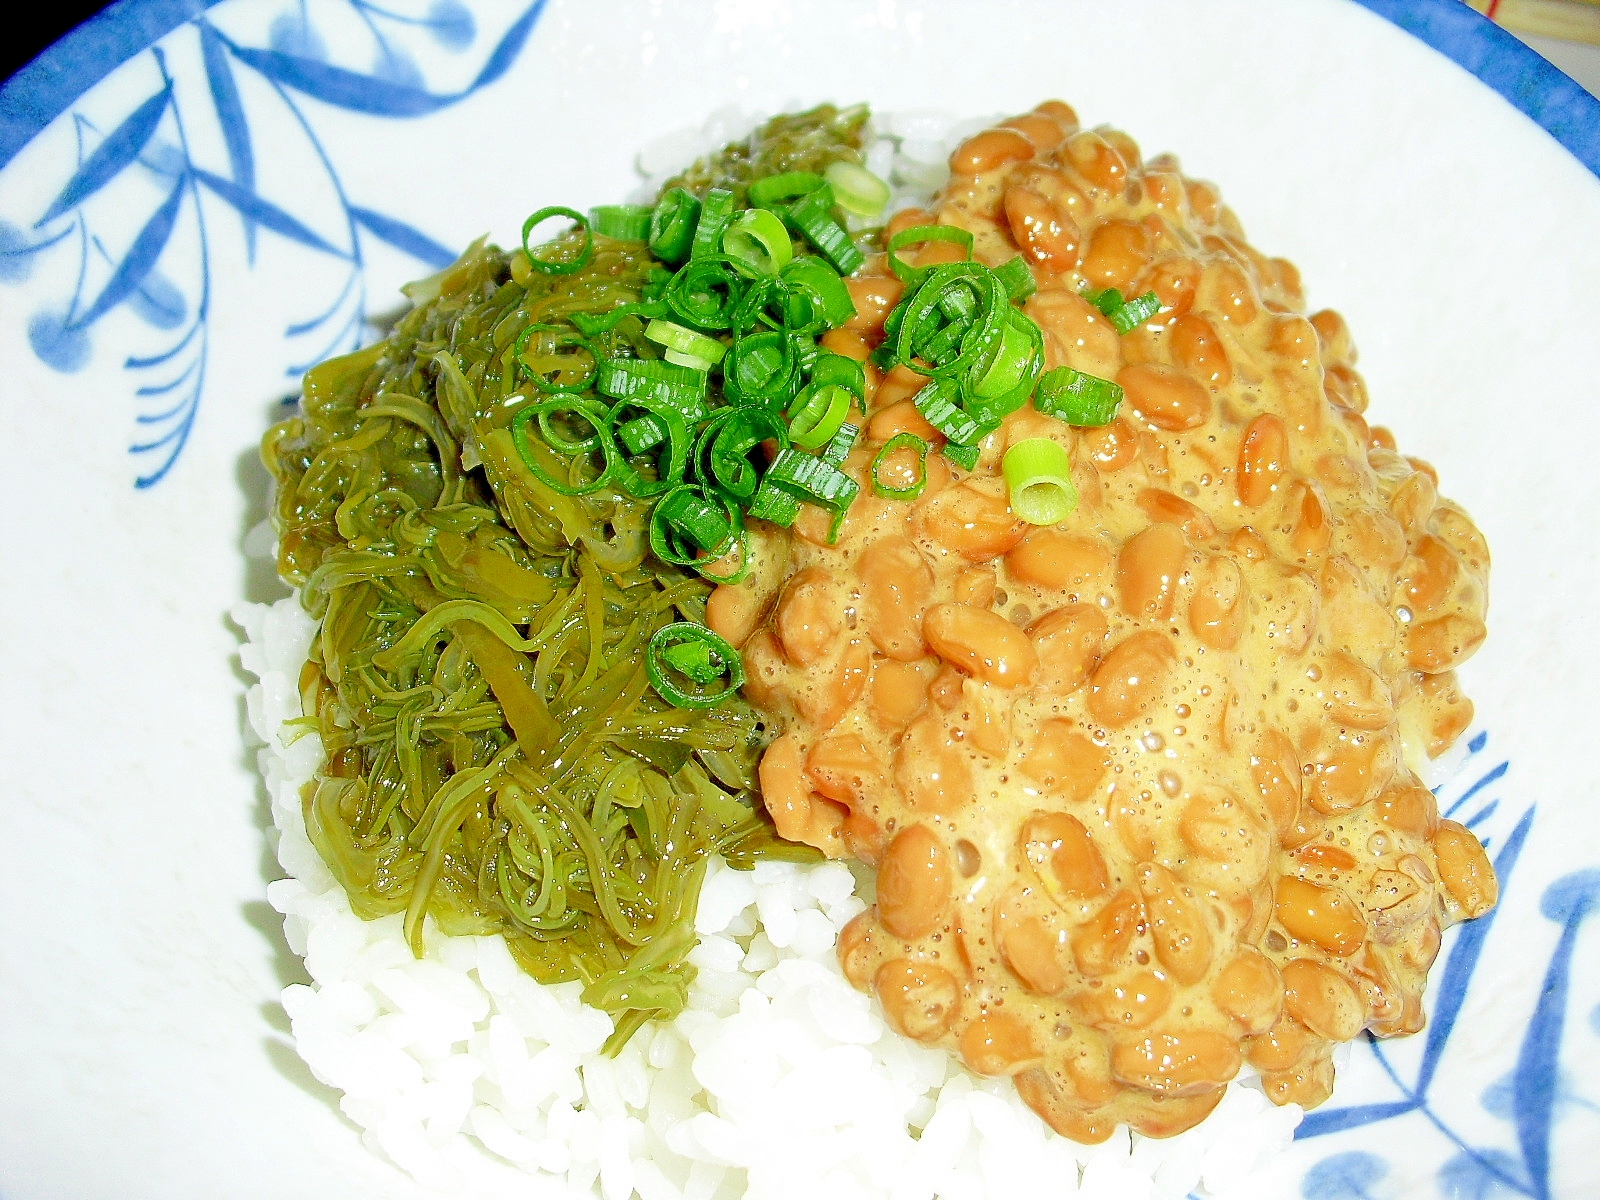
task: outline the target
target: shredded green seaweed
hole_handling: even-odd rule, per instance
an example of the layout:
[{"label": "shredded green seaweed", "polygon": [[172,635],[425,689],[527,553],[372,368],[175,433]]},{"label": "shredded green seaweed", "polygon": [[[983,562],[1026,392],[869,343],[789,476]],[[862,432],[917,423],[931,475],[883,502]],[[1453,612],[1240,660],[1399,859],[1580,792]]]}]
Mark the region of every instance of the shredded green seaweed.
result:
[{"label": "shredded green seaweed", "polygon": [[[585,1000],[614,1016],[613,1051],[647,1020],[681,1012],[692,976],[693,916],[707,856],[716,852],[741,869],[762,858],[815,861],[816,852],[778,839],[756,796],[756,763],[768,737],[761,715],[736,696],[712,708],[675,708],[649,686],[646,649],[656,632],[678,621],[702,622],[708,582],[649,553],[649,501],[609,484],[590,491],[549,486],[559,475],[579,484],[578,467],[535,438],[544,478],[530,469],[513,438],[513,418],[557,383],[581,381],[596,356],[661,357],[640,316],[628,313],[591,335],[582,349],[531,343],[529,327],[640,302],[654,263],[643,244],[594,235],[591,258],[569,275],[517,270],[516,256],[479,242],[447,269],[406,289],[415,306],[378,344],[313,368],[304,379],[301,413],[270,430],[262,454],[275,479],[280,571],[322,626],[301,679],[302,703],[328,757],[304,797],[308,834],[364,919],[403,912],[407,939],[420,955],[426,914],[448,933],[502,933],[518,962],[541,982],[582,980]],[[823,109],[778,120],[674,181],[699,192],[855,157],[866,109]]]}]

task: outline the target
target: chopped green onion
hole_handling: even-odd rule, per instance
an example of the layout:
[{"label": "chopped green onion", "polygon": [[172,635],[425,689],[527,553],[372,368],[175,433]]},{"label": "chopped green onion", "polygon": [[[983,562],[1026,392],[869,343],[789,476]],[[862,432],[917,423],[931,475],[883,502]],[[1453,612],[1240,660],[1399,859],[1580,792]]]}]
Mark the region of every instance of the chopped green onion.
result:
[{"label": "chopped green onion", "polygon": [[[673,705],[686,708],[709,708],[732,696],[744,682],[745,674],[739,653],[724,640],[703,625],[692,622],[676,622],[659,629],[652,637],[646,649],[646,672],[651,685],[664,700]],[[669,655],[676,646],[697,642],[706,648],[706,671],[714,667],[717,673],[708,680],[701,678],[707,672],[696,665],[695,674],[680,672],[701,688],[725,675],[727,681],[718,690],[689,692],[678,686],[667,674],[668,669],[676,670]]]},{"label": "chopped green onion", "polygon": [[598,315],[574,311],[565,315],[583,335],[590,337],[613,330],[624,318],[634,316],[649,319],[661,316],[668,310],[664,300],[655,299],[637,303],[624,303],[604,314]]},{"label": "chopped green onion", "polygon": [[[523,330],[514,343],[513,359],[539,390],[548,393],[584,393],[593,386],[598,371],[599,355],[584,334],[568,326],[536,322]],[[577,347],[588,357],[588,364],[574,382],[560,382],[549,377],[568,375],[579,370],[578,355],[558,353],[566,347]],[[528,357],[528,342],[535,334],[548,335],[552,348],[531,361]],[[541,344],[547,339],[541,335]]]},{"label": "chopped green onion", "polygon": [[[917,499],[926,488],[926,459],[929,449],[928,443],[913,433],[902,431],[894,435],[880,449],[871,461],[869,472],[869,478],[873,492],[880,497],[905,500]],[[902,449],[910,449],[916,455],[917,477],[905,487],[895,487],[883,482],[879,471],[887,465],[889,458]]]},{"label": "chopped green onion", "polygon": [[675,264],[686,258],[692,246],[701,211],[700,201],[682,187],[673,187],[662,194],[652,212],[649,230],[649,249],[655,257],[665,262]]},{"label": "chopped green onion", "polygon": [[1018,254],[993,271],[1000,278],[1012,303],[1021,303],[1035,292],[1037,285],[1032,272],[1023,258]]},{"label": "chopped green onion", "polygon": [[781,420],[771,412],[755,406],[739,406],[719,408],[701,430],[694,450],[694,469],[702,482],[714,486],[741,503],[749,501],[757,490],[761,472],[749,455],[766,441],[776,442],[780,449],[789,445],[789,435]]},{"label": "chopped green onion", "polygon": [[940,450],[945,458],[968,471],[974,470],[981,455],[981,450],[978,446],[949,442]]},{"label": "chopped green onion", "polygon": [[821,460],[837,467],[841,466],[853,447],[859,436],[859,427],[850,423],[844,423],[836,430],[826,446],[818,456]]},{"label": "chopped green onion", "polygon": [[973,242],[972,233],[954,226],[934,224],[909,227],[893,235],[886,244],[887,260],[893,274],[903,282],[909,283],[929,269],[914,267],[900,259],[896,252],[911,246],[933,241],[950,241],[961,245],[969,259],[972,251]]},{"label": "chopped green onion", "polygon": [[667,351],[689,356],[708,364],[713,364],[721,360],[727,349],[723,343],[695,332],[680,325],[658,318],[650,321],[644,331],[644,337],[665,347]]},{"label": "chopped green onion", "polygon": [[935,378],[913,395],[912,402],[917,412],[949,442],[973,447],[997,427],[997,423],[981,424],[955,403],[954,384],[943,378]]},{"label": "chopped green onion", "polygon": [[1125,335],[1157,313],[1161,306],[1160,298],[1152,291],[1148,291],[1136,298],[1122,303],[1107,315],[1119,334]]},{"label": "chopped green onion", "polygon": [[720,251],[723,234],[732,218],[734,193],[726,189],[712,188],[707,193],[703,200],[690,251],[690,259],[696,260],[715,255]]},{"label": "chopped green onion", "polygon": [[648,534],[651,551],[664,562],[697,569],[702,561],[716,559],[726,554],[744,534],[739,508],[718,493],[690,484],[682,484],[665,491],[651,511]]},{"label": "chopped green onion", "polygon": [[[586,495],[599,490],[609,482],[620,466],[620,459],[611,436],[612,423],[605,409],[592,401],[565,397],[559,397],[533,403],[519,410],[513,419],[510,429],[513,445],[527,470],[542,484],[561,496]],[[530,420],[538,419],[542,431],[548,437],[551,432],[547,419],[554,415],[575,415],[588,423],[594,431],[592,437],[573,442],[558,438],[560,445],[552,444],[552,448],[560,450],[563,445],[589,450],[599,447],[606,464],[597,476],[585,483],[575,484],[558,480],[539,460],[529,439],[527,427]]]},{"label": "chopped green onion", "polygon": [[687,676],[693,681],[703,686],[713,683],[721,676],[722,670],[711,649],[706,643],[696,640],[672,644],[660,653],[660,661]]},{"label": "chopped green onion", "polygon": [[825,384],[819,387],[813,387],[798,397],[799,411],[794,414],[789,426],[789,435],[794,445],[804,450],[814,450],[824,446],[843,424],[853,396],[845,387],[835,384]]},{"label": "chopped green onion", "polygon": [[890,198],[890,189],[887,183],[863,167],[844,160],[837,160],[824,169],[824,177],[833,190],[837,203],[847,211],[861,217],[872,218],[882,212]]},{"label": "chopped green onion", "polygon": [[[642,396],[636,399],[620,400],[609,410],[607,419],[611,428],[618,430],[619,436],[627,436],[627,431],[634,431],[647,440],[646,450],[664,445],[665,464],[657,457],[655,479],[648,479],[619,455],[616,466],[622,488],[635,497],[646,498],[660,494],[683,481],[691,448],[693,422],[686,420],[681,411],[655,397]],[[646,424],[623,420],[623,414],[630,408],[643,409],[647,417],[635,419]]]},{"label": "chopped green onion", "polygon": [[[770,176],[752,182],[747,191],[748,203],[757,208],[767,209],[774,208],[823,188],[825,184],[822,177],[812,172],[797,171]],[[833,203],[831,189],[827,199],[828,207]]]},{"label": "chopped green onion", "polygon": [[701,372],[708,372],[715,364],[713,360],[701,358],[695,355],[668,349],[663,352],[663,360],[674,365],[683,366]]},{"label": "chopped green onion", "polygon": [[619,240],[646,241],[649,235],[652,212],[650,207],[639,205],[605,205],[591,208],[588,216],[594,233]]},{"label": "chopped green onion", "polygon": [[1109,318],[1111,314],[1122,306],[1123,300],[1120,290],[1114,287],[1101,290],[1092,290],[1084,294],[1085,298],[1105,316]]},{"label": "chopped green onion", "polygon": [[708,330],[730,329],[744,299],[747,285],[744,279],[722,259],[701,257],[688,262],[674,275],[665,292],[666,305],[681,320]]},{"label": "chopped green onion", "polygon": [[846,356],[826,351],[820,351],[809,368],[812,386],[816,387],[835,385],[845,387],[858,401],[863,398],[865,386],[865,374],[860,363]]},{"label": "chopped green onion", "polygon": [[832,192],[825,184],[789,205],[785,212],[785,219],[799,229],[816,250],[841,275],[849,275],[862,265],[865,258],[852,241],[848,231],[832,214]]},{"label": "chopped green onion", "polygon": [[1115,382],[1097,377],[1063,366],[1044,373],[1039,379],[1035,394],[1035,408],[1042,414],[1056,418],[1070,425],[1082,427],[1106,425],[1114,419],[1123,399],[1123,389]]},{"label": "chopped green onion", "polygon": [[670,406],[692,424],[704,418],[707,380],[702,372],[665,362],[639,359],[605,359],[599,364],[594,385],[596,391],[611,398],[643,404],[647,400]]},{"label": "chopped green onion", "polygon": [[800,498],[832,510],[846,509],[859,491],[859,485],[834,465],[820,458],[792,449],[784,449],[775,457],[764,478],[783,486]]},{"label": "chopped green onion", "polygon": [[1040,525],[1055,524],[1071,513],[1078,503],[1078,495],[1070,477],[1070,457],[1061,445],[1047,438],[1030,438],[1017,443],[1007,450],[1002,461],[1002,472],[1008,487],[1011,508],[1016,515],[1029,524]]},{"label": "chopped green onion", "polygon": [[1009,312],[999,351],[982,379],[971,386],[966,409],[978,421],[997,421],[1022,406],[1033,391],[1043,363],[1043,340],[1039,327],[1019,310],[1012,308]]},{"label": "chopped green onion", "polygon": [[791,288],[791,302],[809,301],[812,311],[806,315],[789,312],[789,327],[796,331],[813,331],[813,323],[819,320],[826,327],[838,327],[855,315],[854,305],[839,273],[818,256],[807,255],[793,260],[780,271],[780,278]]},{"label": "chopped green onion", "polygon": [[751,518],[767,520],[786,527],[791,525],[798,514],[799,502],[793,495],[773,480],[764,477],[747,509],[747,513]]},{"label": "chopped green onion", "polygon": [[776,276],[793,258],[793,245],[784,223],[772,213],[762,209],[746,209],[729,223],[722,236],[722,250],[736,269],[749,276]]},{"label": "chopped green onion", "polygon": [[[552,275],[562,275],[574,273],[586,266],[592,255],[593,239],[588,220],[584,215],[573,209],[561,206],[551,206],[539,210],[528,217],[522,228],[522,246],[531,268],[542,273]],[[583,240],[582,246],[576,255],[566,260],[548,260],[536,255],[529,243],[530,236],[535,227],[552,217],[564,216],[573,221],[582,232]]]},{"label": "chopped green onion", "polygon": [[737,336],[723,366],[724,392],[736,402],[762,405],[782,410],[800,389],[800,371],[791,341],[782,332],[770,331],[749,335]]}]

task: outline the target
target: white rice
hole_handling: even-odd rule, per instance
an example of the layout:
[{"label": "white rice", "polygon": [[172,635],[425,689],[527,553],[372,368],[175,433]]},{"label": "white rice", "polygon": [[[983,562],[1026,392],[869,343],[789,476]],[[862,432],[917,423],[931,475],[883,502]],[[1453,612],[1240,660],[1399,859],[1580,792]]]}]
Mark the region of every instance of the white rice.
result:
[{"label": "white rice", "polygon": [[[323,759],[319,738],[284,724],[301,714],[296,683],[316,628],[295,598],[269,605],[240,604],[231,615],[247,636],[240,662],[260,681],[249,689],[248,708],[276,825],[277,855],[288,877],[268,886],[268,900],[285,917],[286,938],[314,981],[283,993],[298,1051],[318,1078],[343,1094],[339,1105],[372,1150],[440,1192],[649,1200],[828,1199],[971,1200],[1002,1196],[1177,1200],[1192,1192],[1216,1198],[1253,1195],[1252,1177],[1289,1144],[1302,1110],[1272,1105],[1251,1079],[1233,1083],[1213,1116],[1181,1136],[1156,1142],[1120,1131],[1102,1146],[1083,1147],[1055,1134],[1019,1100],[1010,1081],[979,1078],[943,1052],[919,1046],[888,1029],[876,1004],[845,981],[833,951],[838,932],[866,903],[846,865],[764,864],[744,873],[712,861],[696,915],[695,979],[681,1017],[642,1029],[614,1059],[600,1054],[612,1021],[579,1000],[580,984],[541,986],[518,969],[500,937],[449,937],[426,922],[427,958],[416,960],[402,936],[400,915],[366,923],[357,917],[305,834],[300,791]],[[909,113],[877,118],[867,145],[867,166],[894,186],[897,208],[940,186],[951,141],[990,122],[958,123],[942,113]],[[641,200],[684,163],[749,133],[757,119],[729,110],[640,154]],[[247,553],[270,556],[272,532],[262,525],[247,540]]]},{"label": "white rice", "polygon": [[260,681],[249,689],[248,709],[276,825],[277,855],[288,877],[268,885],[268,900],[285,917],[285,936],[315,982],[283,993],[298,1051],[319,1079],[342,1092],[341,1110],[365,1131],[366,1143],[427,1186],[451,1193],[500,1186],[499,1195],[574,1195],[645,1200],[808,1197],[971,1200],[1006,1195],[1176,1200],[1197,1188],[1226,1197],[1289,1143],[1301,1110],[1274,1107],[1257,1088],[1236,1082],[1211,1118],[1186,1134],[1159,1142],[1119,1133],[1102,1146],[1084,1148],[1054,1134],[1018,1099],[1009,1081],[978,1078],[941,1051],[924,1048],[889,1030],[875,1004],[845,981],[833,953],[837,933],[864,905],[846,865],[764,864],[744,873],[713,861],[697,911],[696,977],[686,1011],[672,1023],[647,1026],[613,1059],[598,1052],[612,1029],[609,1017],[580,1003],[578,984],[540,986],[518,969],[500,937],[449,937],[426,925],[427,958],[413,958],[397,915],[368,923],[358,918],[304,832],[300,790],[323,759],[317,735],[285,726],[300,713],[296,683],[316,627],[293,597],[268,605],[240,604],[231,615],[247,636],[240,663]]}]

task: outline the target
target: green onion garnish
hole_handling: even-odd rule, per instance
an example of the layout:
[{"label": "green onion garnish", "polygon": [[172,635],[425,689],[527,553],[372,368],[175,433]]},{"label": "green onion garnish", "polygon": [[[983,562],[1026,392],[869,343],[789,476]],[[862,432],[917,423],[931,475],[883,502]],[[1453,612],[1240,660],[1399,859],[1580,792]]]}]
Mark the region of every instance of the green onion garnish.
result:
[{"label": "green onion garnish", "polygon": [[950,442],[941,448],[941,452],[946,459],[968,471],[974,470],[981,455],[981,449],[974,445],[966,445],[958,443]]},{"label": "green onion garnish", "polygon": [[793,245],[783,221],[772,213],[762,209],[747,209],[729,223],[722,236],[722,249],[734,267],[749,276],[776,276],[793,258]]},{"label": "green onion garnish", "polygon": [[[749,203],[756,208],[773,209],[825,187],[823,177],[811,172],[795,171],[766,177],[752,182],[747,191]],[[833,202],[831,189],[827,197],[827,203],[830,207]]]},{"label": "green onion garnish", "polygon": [[[736,692],[743,683],[745,676],[739,653],[724,640],[703,625],[691,622],[677,622],[663,627],[652,636],[646,651],[646,673],[652,686],[670,704],[687,708],[709,708]],[[670,678],[669,669],[703,688],[726,676],[723,686],[714,691],[687,691]],[[704,657],[698,652],[677,649],[690,644],[697,644],[704,648]],[[689,670],[680,670],[676,663],[683,663]]]},{"label": "green onion garnish", "polygon": [[667,351],[690,357],[707,365],[696,369],[702,371],[721,360],[727,349],[721,342],[697,333],[680,325],[661,319],[654,319],[649,322],[644,331],[645,337],[665,347]]},{"label": "green onion garnish", "polygon": [[[842,325],[856,313],[849,293],[838,272],[817,256],[804,256],[793,260],[780,271],[780,279],[791,289],[789,307],[785,314],[789,327],[796,332],[813,332]],[[797,310],[804,304],[811,311],[803,313]]]},{"label": "green onion garnish", "polygon": [[1000,278],[1012,303],[1020,303],[1036,292],[1037,284],[1032,272],[1023,258],[1017,255],[993,271]]},{"label": "green onion garnish", "polygon": [[[611,434],[613,425],[606,410],[596,402],[570,397],[559,397],[533,403],[517,412],[510,429],[514,448],[525,467],[536,479],[559,495],[578,496],[592,493],[607,485],[622,465]],[[569,479],[563,480],[553,475],[537,453],[528,433],[528,423],[536,418],[550,448],[565,453],[585,453],[597,449],[602,453],[605,465],[597,475],[585,482],[572,482],[570,477],[582,460],[574,457],[569,464]],[[584,421],[593,431],[592,437],[574,440],[554,437],[548,420],[557,415]]]},{"label": "green onion garnish", "polygon": [[673,187],[662,194],[651,214],[648,237],[649,249],[656,258],[675,265],[687,257],[692,245],[701,210],[700,201],[682,187]]},{"label": "green onion garnish", "polygon": [[652,208],[639,205],[604,205],[591,208],[589,212],[589,221],[594,233],[619,240],[646,241],[649,236]]},{"label": "green onion garnish", "polygon": [[[534,323],[523,330],[514,343],[513,358],[539,390],[548,393],[580,393],[588,391],[593,385],[598,371],[599,356],[589,339],[581,332],[570,327],[549,323]],[[548,343],[550,347],[530,360],[529,341],[535,334],[540,336],[541,347]],[[559,353],[569,346],[582,351],[582,356]],[[575,374],[576,378],[566,382],[560,381]]]},{"label": "green onion garnish", "polygon": [[[913,433],[902,431],[892,436],[880,449],[871,461],[869,475],[873,492],[880,497],[905,500],[917,499],[926,487],[926,459],[929,449],[928,443]],[[902,449],[909,449],[916,455],[917,477],[905,487],[895,487],[882,481],[880,470],[887,465],[890,457]]]},{"label": "green onion garnish", "polygon": [[1007,450],[1002,461],[1002,473],[1007,483],[1011,508],[1025,522],[1036,525],[1055,524],[1071,513],[1078,503],[1078,495],[1070,477],[1070,457],[1059,444],[1047,438],[1031,438],[1019,442]]},{"label": "green onion garnish", "polygon": [[1159,311],[1161,304],[1158,296],[1152,290],[1120,305],[1108,315],[1111,322],[1120,334],[1127,334]]},{"label": "green onion garnish", "polygon": [[820,460],[837,467],[842,465],[859,436],[859,428],[853,424],[843,423],[835,430],[827,445],[818,456]]},{"label": "green onion garnish", "polygon": [[[561,206],[551,206],[539,210],[528,217],[522,228],[522,247],[532,269],[550,275],[562,275],[574,273],[586,265],[592,256],[593,240],[588,219],[582,214],[573,209]],[[548,219],[562,215],[573,221],[582,232],[583,240],[582,246],[576,255],[566,260],[547,260],[535,254],[529,243],[529,238],[534,228]]]},{"label": "green onion garnish", "polygon": [[893,274],[903,282],[909,283],[929,269],[914,267],[900,259],[896,252],[911,246],[918,245],[931,241],[947,241],[959,244],[963,247],[966,257],[970,258],[973,242],[971,233],[958,227],[946,225],[922,225],[907,228],[893,235],[886,244],[887,260]]},{"label": "green onion garnish", "polygon": [[1161,303],[1155,292],[1148,291],[1133,299],[1124,301],[1119,289],[1113,287],[1096,292],[1087,293],[1086,298],[1108,319],[1119,334],[1125,335],[1159,311]]},{"label": "green onion garnish", "polygon": [[838,205],[858,217],[871,218],[882,212],[890,198],[890,188],[887,183],[863,167],[844,160],[838,160],[828,165],[823,172],[825,181],[832,187]]},{"label": "green onion garnish", "polygon": [[732,218],[734,194],[727,189],[712,188],[707,193],[702,203],[690,251],[690,259],[695,260],[716,255],[721,247],[723,234]]},{"label": "green onion garnish", "polygon": [[1035,395],[1035,408],[1042,414],[1056,418],[1070,425],[1082,427],[1101,426],[1110,423],[1115,417],[1123,399],[1123,389],[1115,382],[1086,374],[1069,367],[1058,367],[1044,373],[1039,379]]},{"label": "green onion garnish", "polygon": [[706,330],[721,330],[730,328],[745,296],[746,280],[719,258],[701,258],[691,261],[678,271],[665,291],[665,301],[671,312],[681,320]]},{"label": "green onion garnish", "polygon": [[864,257],[852,241],[848,232],[832,214],[832,193],[828,185],[824,184],[789,205],[785,211],[785,220],[800,230],[820,255],[842,275],[849,275],[862,265]]},{"label": "green onion garnish", "polygon": [[793,444],[801,449],[814,450],[824,446],[843,424],[852,400],[851,392],[836,383],[813,388],[796,399],[798,410],[792,417],[789,427],[789,435]]}]

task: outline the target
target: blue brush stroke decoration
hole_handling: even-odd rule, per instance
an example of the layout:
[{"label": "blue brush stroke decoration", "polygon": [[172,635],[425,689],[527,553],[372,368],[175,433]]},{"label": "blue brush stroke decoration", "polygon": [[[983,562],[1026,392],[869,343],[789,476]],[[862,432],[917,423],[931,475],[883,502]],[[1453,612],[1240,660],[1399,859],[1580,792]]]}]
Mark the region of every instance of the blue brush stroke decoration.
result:
[{"label": "blue brush stroke decoration", "polygon": [[159,92],[146,100],[123,121],[77,169],[45,213],[35,224],[35,228],[43,226],[76,207],[100,190],[135,160],[152,137],[172,98],[170,83]]},{"label": "blue brush stroke decoration", "polygon": [[[155,66],[156,82],[106,131],[78,112],[70,115],[78,149],[76,161],[28,230],[0,222],[0,284],[34,277],[44,256],[71,268],[71,291],[32,315],[28,343],[38,360],[59,373],[80,371],[91,361],[99,323],[122,311],[167,341],[125,356],[130,382],[136,488],[156,485],[177,463],[203,404],[210,352],[211,248],[218,208],[238,221],[247,263],[292,252],[344,264],[340,283],[307,306],[317,315],[292,322],[282,335],[303,344],[291,351],[293,376],[321,359],[357,348],[367,326],[366,259],[378,243],[433,271],[446,266],[457,252],[401,215],[351,195],[319,132],[320,105],[365,119],[405,119],[437,112],[468,99],[503,77],[528,41],[547,0],[532,0],[483,52],[470,84],[459,90],[432,90],[404,41],[433,54],[470,52],[482,26],[476,14],[459,0],[438,0],[413,16],[360,0],[323,0],[322,6],[295,4],[270,24],[266,46],[245,44],[217,27],[204,0],[123,0],[116,11],[141,4],[159,9],[156,32],[138,49]],[[303,139],[337,200],[339,222],[304,215],[302,197],[320,190],[260,177],[257,126]],[[373,69],[367,73],[331,63],[318,25],[338,6],[356,14],[372,34]],[[0,163],[4,163],[8,108],[35,87],[57,100],[66,94],[30,77],[0,89]],[[66,41],[130,61],[104,21],[90,23]],[[197,159],[187,130],[196,119],[220,131],[220,162]],[[176,89],[166,55],[193,54],[205,87]]]},{"label": "blue brush stroke decoration", "polygon": [[[228,59],[224,42],[210,22],[200,21],[198,25],[204,66],[215,112],[222,131],[229,159],[231,180],[241,192],[253,194],[255,189],[255,169],[252,141],[247,120]],[[253,221],[246,217],[245,228],[248,261],[254,263],[256,227]]]},{"label": "blue brush stroke decoration", "polygon": [[[1507,896],[1520,883],[1515,871],[1536,811],[1531,805],[1522,811],[1493,859],[1502,903],[1485,916],[1461,926],[1438,971],[1437,999],[1424,1036],[1422,1054],[1407,1080],[1382,1044],[1369,1036],[1364,1046],[1400,1095],[1392,1100],[1318,1109],[1308,1113],[1295,1135],[1300,1142],[1394,1123],[1378,1138],[1362,1138],[1362,1146],[1393,1147],[1400,1158],[1417,1155],[1419,1138],[1431,1137],[1442,1143],[1435,1185],[1440,1196],[1456,1200],[1497,1200],[1512,1196],[1548,1200],[1560,1196],[1552,1153],[1553,1126],[1568,1113],[1600,1111],[1560,1067],[1571,1000],[1572,971],[1584,922],[1600,907],[1600,869],[1579,870],[1546,885],[1538,911],[1560,929],[1546,959],[1539,990],[1526,1021],[1506,1047],[1510,1069],[1482,1091],[1478,1109],[1510,1126],[1502,1143],[1467,1135],[1463,1120],[1451,1106],[1460,1099],[1435,1084],[1452,1053],[1457,1022],[1469,997],[1505,984],[1480,968]],[[1352,1151],[1337,1151],[1315,1163],[1302,1179],[1302,1200],[1391,1199],[1379,1184],[1388,1170],[1380,1152],[1364,1148],[1359,1154],[1377,1158],[1354,1172]],[[1508,778],[1508,762],[1467,771],[1459,793],[1445,809],[1450,812]],[[1487,824],[1507,806],[1491,793],[1473,820]],[[1469,764],[1486,749],[1487,735],[1480,732],[1469,741]],[[1463,1053],[1483,1055],[1481,1042]],[[1590,1019],[1600,1026],[1600,1007]]]}]

